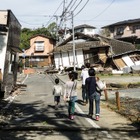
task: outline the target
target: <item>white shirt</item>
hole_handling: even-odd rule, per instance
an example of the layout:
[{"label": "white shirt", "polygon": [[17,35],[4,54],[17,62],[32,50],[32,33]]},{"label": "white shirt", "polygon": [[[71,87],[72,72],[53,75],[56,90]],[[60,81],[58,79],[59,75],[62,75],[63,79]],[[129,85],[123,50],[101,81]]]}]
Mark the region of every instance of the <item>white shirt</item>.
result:
[{"label": "white shirt", "polygon": [[53,88],[53,95],[56,96],[61,96],[62,94],[62,86],[58,84],[56,85],[54,85]]},{"label": "white shirt", "polygon": [[88,68],[84,68],[81,73],[82,83],[82,85],[85,85],[85,82],[86,78],[90,77],[89,76],[88,72]]},{"label": "white shirt", "polygon": [[76,92],[77,86],[77,82],[76,81],[72,81],[70,80],[66,82],[65,87],[65,91],[64,96],[66,97],[68,93],[68,96],[77,96],[77,90]]}]

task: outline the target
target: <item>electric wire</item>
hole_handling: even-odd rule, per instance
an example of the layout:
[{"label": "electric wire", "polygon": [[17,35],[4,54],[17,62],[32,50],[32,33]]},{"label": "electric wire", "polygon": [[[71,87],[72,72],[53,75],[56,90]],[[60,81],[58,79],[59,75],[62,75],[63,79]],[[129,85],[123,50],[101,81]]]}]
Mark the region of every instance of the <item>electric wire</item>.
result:
[{"label": "electric wire", "polygon": [[64,1],[62,1],[56,10],[53,15],[50,19],[46,24],[45,26],[47,26],[51,21],[54,16],[57,16],[55,15],[57,11],[58,11],[61,6],[63,2]]},{"label": "electric wire", "polygon": [[75,11],[82,1],[83,0],[81,0],[72,11],[73,13]]},{"label": "electric wire", "polygon": [[90,1],[88,0],[87,1],[84,5],[74,16],[74,17],[78,15],[85,7],[88,3]]},{"label": "electric wire", "polygon": [[64,7],[63,11],[60,17],[61,17],[59,27],[58,25],[59,29],[61,25],[62,27],[62,23],[66,16],[67,11],[69,7],[70,7],[73,1],[74,0],[71,0],[67,7],[66,8]]},{"label": "electric wire", "polygon": [[72,9],[75,4],[76,4],[77,0],[75,0],[73,4],[70,8],[69,11],[73,11],[70,9]]},{"label": "electric wire", "polygon": [[[80,10],[75,14],[74,13],[74,17],[75,17],[84,9],[87,4],[88,4],[89,0],[86,1],[86,2]],[[73,10],[73,11],[74,12],[76,9]],[[70,20],[72,18],[67,19]]]},{"label": "electric wire", "polygon": [[62,13],[61,17],[62,17],[66,16],[63,14],[66,14],[68,9],[71,4],[72,4],[73,0],[71,0],[67,7],[66,7]]},{"label": "electric wire", "polygon": [[89,20],[92,20],[98,17],[104,13],[115,1],[116,0],[112,0],[111,2],[106,8],[93,18]]},{"label": "electric wire", "polygon": [[60,28],[62,25],[63,27],[62,23],[65,19],[67,11],[67,10],[71,4],[72,4],[73,0],[71,0],[67,7],[65,8],[64,6],[63,11],[60,17],[61,18],[60,21],[58,28]]},{"label": "electric wire", "polygon": [[[71,14],[72,11],[75,11],[80,4],[83,0],[80,0],[79,3],[75,6],[74,10],[71,10],[73,5],[74,6],[75,5],[77,0],[75,1],[71,7],[70,6],[72,4],[73,0],[70,1],[69,5],[67,6],[67,8],[65,9],[65,11],[63,11],[63,13],[62,13],[62,17],[60,22],[59,28],[62,23],[63,20],[64,20],[64,17],[66,16],[66,13],[70,13],[70,15],[67,17],[68,18]],[[65,20],[70,20],[65,18]],[[70,7],[70,9],[68,9]],[[71,11],[70,10],[71,10]]]}]

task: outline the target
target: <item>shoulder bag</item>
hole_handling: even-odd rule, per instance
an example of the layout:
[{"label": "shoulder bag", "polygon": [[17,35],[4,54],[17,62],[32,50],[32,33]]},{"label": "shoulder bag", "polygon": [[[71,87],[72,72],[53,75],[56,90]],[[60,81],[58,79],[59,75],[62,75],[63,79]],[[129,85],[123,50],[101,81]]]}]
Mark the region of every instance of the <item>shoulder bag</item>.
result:
[{"label": "shoulder bag", "polygon": [[73,85],[70,91],[70,94],[67,93],[66,97],[66,101],[70,101],[71,94],[75,84],[75,80],[73,84]]}]

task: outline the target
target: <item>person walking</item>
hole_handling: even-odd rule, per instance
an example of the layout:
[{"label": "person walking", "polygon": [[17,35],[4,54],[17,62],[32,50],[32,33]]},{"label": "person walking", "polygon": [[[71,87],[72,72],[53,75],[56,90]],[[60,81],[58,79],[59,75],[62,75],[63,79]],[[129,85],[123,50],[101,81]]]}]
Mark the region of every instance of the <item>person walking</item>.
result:
[{"label": "person walking", "polygon": [[87,94],[88,92],[89,102],[89,112],[88,116],[91,118],[93,117],[94,111],[94,101],[95,103],[95,118],[98,122],[99,121],[100,109],[100,97],[101,93],[98,91],[97,90],[96,85],[97,87],[96,83],[95,70],[92,68],[91,68],[88,70],[89,76],[86,80],[85,82],[86,86]]},{"label": "person walking", "polygon": [[76,82],[74,73],[69,73],[68,76],[69,76],[69,80],[66,82],[65,87],[64,97],[64,101],[67,101],[68,96],[69,97],[68,106],[68,114],[70,119],[73,120],[74,119],[75,107],[75,102],[77,99],[77,90],[76,92],[77,86],[77,82]]},{"label": "person walking", "polygon": [[81,73],[82,85],[82,95],[83,103],[85,106],[88,102],[88,97],[86,93],[86,89],[85,82],[86,78],[90,77],[89,76],[88,71],[90,67],[90,63],[86,63],[85,66],[85,68],[84,66]]},{"label": "person walking", "polygon": [[53,92],[55,105],[55,109],[58,109],[58,106],[60,102],[60,96],[62,96],[63,92],[62,91],[62,87],[59,83],[59,79],[57,77],[55,80],[55,85],[53,87]]}]

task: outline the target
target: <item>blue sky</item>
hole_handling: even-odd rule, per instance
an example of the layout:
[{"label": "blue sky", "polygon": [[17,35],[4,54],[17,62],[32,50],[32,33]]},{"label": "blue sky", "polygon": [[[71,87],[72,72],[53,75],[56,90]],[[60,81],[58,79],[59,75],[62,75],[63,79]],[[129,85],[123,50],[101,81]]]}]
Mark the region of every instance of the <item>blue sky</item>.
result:
[{"label": "blue sky", "polygon": [[[98,31],[101,27],[102,27],[116,22],[125,20],[132,19],[140,18],[139,11],[140,0],[89,0],[89,1],[82,11],[76,16],[74,18],[74,26],[81,24],[88,24],[93,26],[97,28]],[[21,24],[23,29],[25,27],[33,29],[34,28],[38,28],[44,26],[46,26],[51,22],[55,21],[55,18],[50,17],[55,14],[56,15],[62,15],[63,5],[58,9],[60,5],[64,0],[22,0],[24,1],[16,0],[0,0],[2,1],[0,5],[0,10],[4,10],[11,9],[14,14],[17,18]],[[83,0],[82,1],[77,8],[78,9],[74,11],[74,15],[81,9],[86,2],[86,0]],[[70,26],[71,20],[67,21],[67,26]],[[67,4],[72,0],[66,0],[67,1],[66,5]],[[81,1],[81,0],[77,0],[77,3]],[[55,13],[56,9],[58,11]]]}]

